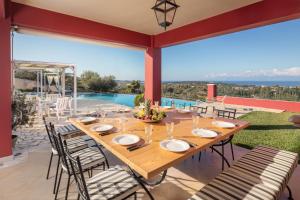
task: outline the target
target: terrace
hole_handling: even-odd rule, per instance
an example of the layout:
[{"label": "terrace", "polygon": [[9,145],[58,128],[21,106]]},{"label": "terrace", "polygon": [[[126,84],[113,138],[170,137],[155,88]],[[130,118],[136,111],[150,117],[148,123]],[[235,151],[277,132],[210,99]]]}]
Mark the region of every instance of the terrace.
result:
[{"label": "terrace", "polygon": [[[290,152],[299,152],[299,129],[295,128],[287,121],[289,117],[299,111],[299,102],[272,101],[218,96],[216,86],[212,84],[208,85],[207,101],[192,108],[185,109],[155,105],[150,106],[144,105],[129,112],[123,107],[114,105],[90,106],[87,111],[84,107],[88,104],[78,102],[78,113],[76,113],[76,95],[72,113],[61,118],[47,116],[45,125],[41,114],[37,113],[33,116],[33,126],[16,129],[20,139],[13,150],[12,145],[12,112],[11,108],[13,84],[11,49],[11,30],[32,34],[38,34],[113,46],[138,49],[145,52],[145,99],[161,104],[161,64],[162,48],[294,19],[300,18],[300,0],[250,0],[244,1],[228,0],[217,3],[206,0],[200,2],[196,0],[186,1],[175,1],[180,7],[173,24],[165,30],[157,24],[152,8],[156,1],[144,1],[132,0],[124,2],[110,1],[103,2],[93,1],[89,2],[75,1],[71,4],[66,1],[46,1],[0,0],[0,64],[3,74],[1,87],[0,154],[0,199],[72,199],[110,199],[109,195],[115,195],[113,199],[131,198],[146,199],[188,199],[204,188],[204,192],[193,199],[214,199],[211,195],[220,195],[216,199],[252,199],[292,199],[286,187],[292,191],[294,199],[300,199],[300,193],[297,189],[300,173],[297,155]],[[128,189],[122,179],[118,180],[111,186],[107,181],[92,186],[97,187],[96,196],[87,197],[85,191],[81,191],[78,174],[83,174],[84,170],[77,168],[78,161],[74,154],[83,150],[93,154],[86,160],[93,160],[97,165],[93,175],[91,166],[85,171],[84,176],[88,184],[98,175],[105,181],[105,173],[110,173],[111,168],[121,173],[128,173],[132,179],[130,183],[138,185]],[[212,190],[208,184],[225,169],[225,173],[236,175],[232,170],[247,159],[246,172],[238,171],[237,179],[219,187],[213,194],[203,197],[206,192]],[[161,122],[149,124],[133,117],[131,112],[146,112],[152,110],[165,111],[167,115]],[[127,131],[133,132],[129,141],[139,138],[144,144],[135,143],[127,149],[117,138]],[[168,136],[172,143],[171,136],[180,140],[185,150],[179,153],[168,151],[179,151],[161,143]],[[216,134],[212,139],[200,138],[190,132],[201,128],[214,130]],[[113,125],[113,131],[106,134],[99,133],[91,128],[95,123]],[[258,169],[251,168],[251,156],[264,154],[257,163]],[[255,149],[251,151],[240,146],[255,148],[260,145],[271,146],[278,149]],[[235,125],[229,129],[212,124],[217,121]],[[63,127],[71,124],[74,129],[63,136]],[[79,120],[93,120],[93,114],[89,111],[96,111],[96,119],[90,125]],[[164,125],[169,122],[174,122],[173,132]],[[232,117],[223,112],[231,113],[236,108],[238,112]],[[125,167],[127,171],[119,170],[116,165]],[[78,148],[69,154],[70,146]],[[287,143],[281,144],[282,133]],[[253,173],[256,178],[249,178],[248,173]],[[49,154],[54,161],[49,165]],[[51,171],[46,179],[48,165]],[[209,110],[201,112],[207,105]],[[239,184],[243,184],[243,188],[237,189]],[[61,179],[60,170],[65,172]],[[270,176],[279,178],[274,181]],[[234,151],[234,160],[230,157]],[[271,117],[275,120],[264,120]],[[77,116],[84,116],[78,120]],[[83,146],[78,149],[79,143]],[[49,139],[53,140],[50,145]]]}]

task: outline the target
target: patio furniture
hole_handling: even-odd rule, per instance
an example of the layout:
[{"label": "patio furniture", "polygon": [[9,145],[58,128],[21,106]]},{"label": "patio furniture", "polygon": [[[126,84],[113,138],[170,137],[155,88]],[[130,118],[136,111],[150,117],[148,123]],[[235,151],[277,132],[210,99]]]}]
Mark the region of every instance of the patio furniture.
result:
[{"label": "patio furniture", "polygon": [[[213,108],[213,112],[216,112],[217,116],[222,118],[235,119],[236,119],[236,109],[230,110],[226,110],[216,109],[214,106]],[[234,152],[233,147],[232,140],[234,136],[235,135],[233,135],[223,140],[218,144],[213,145],[213,147],[217,147],[221,147],[222,149],[222,153],[224,156],[224,146],[229,143],[230,144],[232,159],[232,160],[236,159],[234,157]],[[224,162],[222,162],[222,171],[224,168]],[[213,150],[213,148],[212,147],[212,152]]]},{"label": "patio furniture", "polygon": [[[208,109],[208,106],[204,107],[198,106],[197,109],[198,109],[197,113],[200,114],[206,114]],[[199,111],[200,111],[200,112],[199,113]]]},{"label": "patio furniture", "polygon": [[220,117],[231,119],[235,119],[236,118],[236,114],[237,110],[235,109],[218,109],[214,107],[213,108],[213,112],[215,112],[219,118]]},{"label": "patio furniture", "polygon": [[293,116],[289,117],[288,121],[294,123],[295,128],[296,127],[299,127],[300,129],[300,115],[291,115]]},{"label": "patio furniture", "polygon": [[57,117],[58,121],[60,118],[60,116],[65,114],[65,112],[69,112],[71,116],[73,110],[71,104],[72,106],[72,98],[68,97],[60,97],[62,98],[57,98],[57,99],[56,103],[52,104],[49,104],[48,109],[48,115],[52,114],[50,113],[55,113]]},{"label": "patio furniture", "polygon": [[[85,148],[75,152],[70,151],[71,156],[74,157],[80,157],[80,158],[82,162],[82,170],[89,173],[89,176],[92,176],[92,170],[102,166],[102,169],[105,170],[105,164],[109,169],[109,165],[105,157],[99,146],[99,151],[91,148],[87,147]],[[66,200],[68,199],[68,195],[71,177],[78,172],[72,172],[70,167],[69,165],[69,161],[66,156],[66,147],[67,149],[69,145],[70,146],[66,140],[64,140],[64,143],[60,134],[55,132],[53,125],[51,129],[52,130],[53,138],[57,148],[59,156],[60,156],[61,160],[60,165],[61,163],[61,168],[59,177],[55,194],[55,200],[57,199],[58,192],[59,192],[62,175],[64,172],[68,177],[65,198]]]},{"label": "patio furniture", "polygon": [[55,103],[59,97],[60,98],[61,98],[61,94],[52,94],[46,93],[46,100],[50,102],[51,103]]},{"label": "patio furniture", "polygon": [[279,199],[285,188],[287,188],[289,193],[289,199],[293,200],[292,193],[288,185],[288,182],[298,164],[298,154],[269,147],[259,146],[242,156],[236,163],[234,163],[231,167],[224,171],[188,200],[210,200],[237,199],[270,200]]},{"label": "patio furniture", "polygon": [[[208,139],[201,138],[197,136],[192,135],[192,125],[191,114],[187,114],[183,115],[177,112],[168,111],[166,118],[161,122],[153,125],[152,143],[142,147],[133,151],[128,151],[126,147],[114,144],[111,140],[121,132],[119,128],[109,134],[105,134],[103,135],[91,130],[92,124],[84,124],[76,120],[71,118],[70,122],[102,145],[113,154],[129,166],[132,171],[136,173],[137,177],[142,180],[146,185],[150,179],[162,174],[160,178],[164,178],[167,169],[201,151],[227,138],[250,125],[246,122],[238,120],[234,120],[234,123],[239,125],[231,129],[222,129],[212,126],[212,119],[200,118],[199,126],[202,128],[208,128],[219,132],[218,136],[214,138]],[[167,134],[163,125],[167,121],[172,121],[175,123],[173,136],[177,139],[184,139],[190,143],[196,144],[184,153],[175,153],[166,151],[160,148],[159,142],[167,138]],[[127,118],[127,131],[136,135],[146,141],[144,130],[145,124],[133,118]],[[116,119],[111,119],[105,118],[111,122],[104,122],[114,125],[115,127],[120,126]],[[229,166],[229,163],[225,157],[217,150],[216,151],[225,161]],[[160,179],[157,183],[161,183]]]},{"label": "patio furniture", "polygon": [[78,199],[80,198],[84,200],[97,199],[126,199],[130,197],[134,196],[134,200],[138,198],[136,193],[142,186],[148,195],[149,195],[150,199],[154,199],[150,193],[144,185],[134,178],[134,176],[127,170],[118,165],[101,172],[93,176],[86,180],[83,173],[82,159],[78,156],[74,157],[69,152],[67,148],[66,153],[67,157],[70,162],[70,166],[74,175],[75,180],[77,185],[78,195]]},{"label": "patio furniture", "polygon": [[[51,130],[51,123],[48,124],[45,119],[45,117],[43,117],[43,120],[48,137],[51,145],[51,150],[50,159],[48,167],[46,179],[49,179],[49,176],[53,158],[53,156],[58,156],[58,160],[57,164],[55,177],[54,184],[53,194],[55,193],[56,183],[57,183],[58,173],[60,162],[61,157],[60,156],[58,153],[57,147],[54,141],[54,139]],[[86,144],[85,140],[80,137],[77,137],[73,138],[67,139],[67,143],[68,141],[70,151],[73,152],[83,149],[87,147],[87,142]]]},{"label": "patio furniture", "polygon": [[[50,131],[51,131],[51,123],[48,124],[45,118],[46,117],[42,117],[43,121],[48,137],[49,140],[51,145],[51,152],[50,159],[49,163],[48,168],[46,179],[50,178],[49,177],[50,170],[52,162],[53,156],[54,154],[54,156],[58,155],[57,150],[55,145]],[[79,137],[74,137],[76,138],[72,138],[68,139],[68,143],[70,144],[70,151],[74,152],[79,149],[79,150],[82,148],[86,148],[87,146],[87,145],[83,139]],[[65,131],[65,136],[70,136],[66,133]],[[65,127],[61,127],[62,130]],[[74,132],[72,132],[68,134],[72,134]],[[78,131],[80,131],[79,129]]]}]

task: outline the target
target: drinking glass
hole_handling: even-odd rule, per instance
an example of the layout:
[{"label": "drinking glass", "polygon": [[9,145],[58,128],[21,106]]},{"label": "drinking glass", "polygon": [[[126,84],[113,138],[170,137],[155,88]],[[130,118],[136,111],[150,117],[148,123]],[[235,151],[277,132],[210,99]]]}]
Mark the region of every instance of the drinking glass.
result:
[{"label": "drinking glass", "polygon": [[105,110],[100,110],[100,113],[99,111],[102,121],[106,121],[105,120],[107,113]]},{"label": "drinking glass", "polygon": [[122,133],[125,133],[126,131],[126,125],[127,119],[125,117],[121,117],[123,118],[120,118],[120,129]]},{"label": "drinking glass", "polygon": [[152,135],[153,129],[153,125],[148,125],[150,126],[145,126],[145,131],[146,139],[145,143],[148,144],[150,144],[152,141]]},{"label": "drinking glass", "polygon": [[174,122],[169,122],[171,123],[166,123],[166,125],[167,135],[169,140],[173,139],[174,124]]},{"label": "drinking glass", "polygon": [[199,120],[199,116],[193,115],[192,118],[193,127],[191,128],[196,129],[198,128]]}]

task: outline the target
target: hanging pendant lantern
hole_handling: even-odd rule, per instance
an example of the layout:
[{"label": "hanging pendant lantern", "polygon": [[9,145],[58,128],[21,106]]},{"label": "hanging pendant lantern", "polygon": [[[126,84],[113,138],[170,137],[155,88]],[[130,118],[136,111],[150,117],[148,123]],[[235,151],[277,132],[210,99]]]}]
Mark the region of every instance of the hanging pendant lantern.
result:
[{"label": "hanging pendant lantern", "polygon": [[154,10],[158,24],[161,26],[166,30],[166,28],[172,24],[175,17],[176,11],[179,6],[176,4],[175,0],[157,0],[155,6],[152,7],[153,11]]}]

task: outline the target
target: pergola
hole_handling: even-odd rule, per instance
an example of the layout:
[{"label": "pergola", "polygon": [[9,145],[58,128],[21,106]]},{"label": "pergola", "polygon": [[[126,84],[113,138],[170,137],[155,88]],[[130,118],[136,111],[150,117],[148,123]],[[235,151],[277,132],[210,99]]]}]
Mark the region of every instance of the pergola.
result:
[{"label": "pergola", "polygon": [[46,0],[40,1],[12,0],[0,0],[0,64],[2,75],[0,111],[1,109],[0,132],[0,158],[12,155],[11,142],[11,62],[11,29],[14,25],[21,29],[76,38],[102,42],[110,44],[143,49],[145,53],[145,98],[156,101],[161,99],[161,49],[165,47],[230,33],[289,20],[300,18],[300,0],[224,0],[220,1],[202,0],[179,0],[175,2],[181,6],[176,13],[174,24],[166,31],[157,25],[156,19],[151,7],[155,4],[155,0],[131,0],[121,1],[117,0],[103,1],[94,0],[88,1],[75,0],[71,2],[64,0]]},{"label": "pergola", "polygon": [[[43,96],[44,91],[43,91],[47,78],[52,77],[54,77],[51,75],[56,75],[58,79],[59,85],[61,85],[61,87],[59,91],[58,92],[63,96],[65,96],[65,84],[66,70],[68,69],[72,70],[72,72],[74,79],[73,90],[74,100],[76,99],[77,93],[77,86],[76,67],[74,64],[58,63],[52,62],[34,61],[15,60],[13,61],[12,78],[12,89],[14,92],[15,78],[15,72],[22,70],[28,71],[36,73],[37,77],[37,93],[39,96]],[[48,84],[50,84],[49,82],[48,80]]]}]

